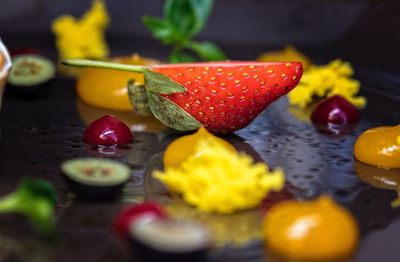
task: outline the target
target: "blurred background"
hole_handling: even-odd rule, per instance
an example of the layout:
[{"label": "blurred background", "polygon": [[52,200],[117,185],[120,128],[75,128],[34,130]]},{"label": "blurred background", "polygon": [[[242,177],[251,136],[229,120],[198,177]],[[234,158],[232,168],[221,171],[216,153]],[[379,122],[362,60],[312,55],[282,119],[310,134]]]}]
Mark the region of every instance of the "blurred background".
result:
[{"label": "blurred background", "polygon": [[[224,50],[231,59],[254,59],[263,51],[281,48],[288,44],[292,44],[308,55],[316,62],[323,63],[338,57],[348,60],[355,64],[389,72],[400,73],[400,69],[396,61],[400,56],[400,35],[398,31],[400,24],[400,1],[396,0],[217,0],[210,18],[205,28],[196,38],[214,41]],[[44,49],[55,54],[54,39],[50,29],[51,22],[57,17],[66,13],[78,17],[91,7],[91,0],[0,0],[0,36],[7,45],[14,48],[25,47],[32,47]],[[162,59],[166,59],[169,49],[153,39],[150,32],[141,21],[142,15],[162,16],[163,0],[140,1],[136,0],[106,0],[107,8],[111,18],[111,24],[106,35],[112,55],[129,54],[133,52]]]}]

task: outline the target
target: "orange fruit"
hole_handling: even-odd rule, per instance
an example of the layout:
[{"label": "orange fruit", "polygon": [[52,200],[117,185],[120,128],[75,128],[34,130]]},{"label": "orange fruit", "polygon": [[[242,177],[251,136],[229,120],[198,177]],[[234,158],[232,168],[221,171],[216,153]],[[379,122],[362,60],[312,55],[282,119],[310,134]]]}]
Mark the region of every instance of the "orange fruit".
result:
[{"label": "orange fruit", "polygon": [[274,254],[287,259],[297,261],[334,261],[351,256],[357,246],[359,237],[359,232],[357,224],[352,215],[346,209],[335,203],[329,196],[323,196],[313,201],[303,202],[292,201],[294,200],[282,202],[272,207],[265,217],[263,227],[263,232],[267,249]]},{"label": "orange fruit", "polygon": [[400,168],[400,125],[395,126],[386,126],[376,127],[368,130],[359,136],[355,144],[354,149],[354,154],[355,158],[361,162],[374,166],[382,168]]},{"label": "orange fruit", "polygon": [[[128,97],[127,83],[129,79],[133,79],[137,82],[144,83],[143,74],[139,73],[119,71],[115,70],[94,68],[90,68],[84,70],[78,79],[76,88],[78,96],[83,102],[93,106],[102,108],[123,111],[132,111],[133,109]],[[151,65],[159,63],[158,61],[151,59],[143,58],[136,54],[129,57],[117,57],[111,60],[112,61],[124,64],[147,65]]]},{"label": "orange fruit", "polygon": [[192,134],[183,136],[173,141],[167,148],[164,154],[163,161],[165,168],[179,167],[185,160],[194,155],[201,155],[202,152],[197,152],[196,145],[203,139],[207,139],[212,140],[216,142],[231,152],[236,153],[236,149],[228,142],[221,138],[215,136],[208,132],[204,127],[200,127],[196,133]]}]

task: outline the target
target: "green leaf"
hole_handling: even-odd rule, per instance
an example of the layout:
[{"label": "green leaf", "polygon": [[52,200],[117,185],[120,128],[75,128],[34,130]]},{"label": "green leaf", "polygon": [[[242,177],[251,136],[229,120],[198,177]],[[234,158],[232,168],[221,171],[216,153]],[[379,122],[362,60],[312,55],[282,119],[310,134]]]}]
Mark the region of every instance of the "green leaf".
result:
[{"label": "green leaf", "polygon": [[175,51],[174,53],[173,51],[169,57],[169,62],[172,63],[192,62],[196,62],[197,60],[193,55],[186,53],[182,51]]},{"label": "green leaf", "polygon": [[149,104],[151,110],[154,116],[167,126],[174,129],[181,131],[196,130],[201,126],[201,123],[199,122],[176,104],[164,97],[152,92],[148,92]]},{"label": "green leaf", "polygon": [[158,18],[148,16],[144,16],[142,20],[146,27],[152,32],[153,36],[161,41],[165,44],[171,44],[176,42],[179,41],[180,37],[176,33],[174,29],[168,21]]},{"label": "green leaf", "polygon": [[133,79],[132,79],[128,81],[128,96],[130,101],[133,106],[133,108],[137,115],[142,116],[150,116],[151,112],[148,105],[148,99],[146,89],[144,85],[136,83]]},{"label": "green leaf", "polygon": [[220,50],[218,46],[213,43],[209,42],[191,42],[186,46],[195,52],[203,61],[216,61],[227,60],[227,56]]},{"label": "green leaf", "polygon": [[226,60],[225,54],[215,45],[209,42],[199,43],[189,41],[203,29],[209,17],[213,7],[214,0],[165,0],[164,5],[164,19],[148,17],[144,17],[143,21],[148,28],[153,32],[154,37],[160,40],[165,44],[172,45],[174,49],[169,58],[170,63],[187,62],[191,62],[201,60],[205,61]]},{"label": "green leaf", "polygon": [[162,74],[155,72],[150,69],[144,69],[144,75],[146,86],[146,90],[149,92],[153,92],[159,94],[169,94],[185,92],[186,88],[183,86],[172,80],[168,77]]},{"label": "green leaf", "polygon": [[206,23],[211,11],[213,4],[213,0],[166,0],[164,7],[164,16],[166,20],[170,22],[173,27],[182,35],[189,39],[201,31]]}]

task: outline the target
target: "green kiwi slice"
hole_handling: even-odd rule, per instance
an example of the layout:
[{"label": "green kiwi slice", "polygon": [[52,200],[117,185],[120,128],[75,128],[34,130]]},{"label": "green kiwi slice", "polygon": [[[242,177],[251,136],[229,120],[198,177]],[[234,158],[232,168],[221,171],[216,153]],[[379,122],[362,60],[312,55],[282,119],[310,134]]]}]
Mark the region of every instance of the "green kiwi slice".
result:
[{"label": "green kiwi slice", "polygon": [[130,171],[129,167],[122,163],[113,160],[96,158],[78,158],[65,161],[61,166],[61,170],[68,178],[77,182],[83,184],[90,186],[113,186],[117,185],[122,184],[128,181],[130,177]]},{"label": "green kiwi slice", "polygon": [[34,86],[41,85],[45,83],[54,78],[55,74],[55,67],[54,63],[50,60],[42,56],[36,55],[20,55],[13,58],[12,61],[13,66],[8,77],[8,84],[15,86]]}]

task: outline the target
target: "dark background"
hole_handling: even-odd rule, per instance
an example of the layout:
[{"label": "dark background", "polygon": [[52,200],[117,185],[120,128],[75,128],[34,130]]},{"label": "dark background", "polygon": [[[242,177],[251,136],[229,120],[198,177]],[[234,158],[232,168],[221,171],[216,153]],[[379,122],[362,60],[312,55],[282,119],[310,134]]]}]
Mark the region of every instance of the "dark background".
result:
[{"label": "dark background", "polygon": [[[349,60],[354,63],[389,72],[400,73],[400,68],[396,64],[400,54],[400,1],[396,0],[216,0],[213,13],[205,29],[197,38],[215,41],[226,51],[231,59],[253,59],[265,50],[282,48],[285,44],[293,44],[314,58],[316,62],[322,62],[339,57]],[[90,7],[90,0],[0,0],[0,35],[7,45],[15,47],[53,47],[53,38],[50,31],[51,21],[61,14],[69,13],[75,16],[79,16]],[[135,52],[159,58],[165,58],[169,50],[151,38],[149,31],[144,27],[141,21],[142,15],[162,16],[163,0],[140,1],[136,0],[106,0],[107,7],[111,17],[111,25],[107,32],[107,39],[113,55]]]},{"label": "dark background", "polygon": [[[36,100],[23,100],[6,93],[0,116],[1,137],[0,142],[0,196],[15,189],[20,176],[27,175],[46,178],[56,186],[59,199],[59,207],[57,211],[58,227],[63,239],[61,244],[42,241],[35,235],[24,219],[12,215],[0,217],[0,261],[38,261],[43,262],[62,261],[128,261],[128,252],[123,252],[109,229],[112,220],[122,207],[144,197],[149,190],[142,180],[133,179],[125,196],[127,202],[90,204],[78,201],[71,201],[68,189],[59,175],[59,164],[65,159],[91,155],[81,141],[84,125],[81,110],[77,109],[74,80],[58,76],[47,91]],[[400,73],[397,61],[400,57],[400,0],[216,0],[214,11],[205,29],[197,38],[216,41],[232,59],[253,59],[265,50],[281,48],[290,42],[321,63],[339,57],[349,60],[357,66],[356,74],[362,66],[389,72]],[[330,138],[319,134],[307,124],[300,124],[276,103],[257,122],[238,134],[244,138],[242,144],[265,157],[268,163],[292,167],[288,177],[291,182],[301,184],[313,194],[327,192],[340,199],[356,216],[362,230],[363,237],[355,261],[364,262],[398,262],[400,255],[398,246],[400,233],[400,209],[390,209],[390,202],[397,196],[395,191],[374,188],[362,183],[354,174],[352,148],[356,136],[367,127],[400,123],[399,98],[400,77],[386,74],[370,74],[365,70],[357,77],[363,84],[362,90],[368,99],[368,106],[363,113],[363,119],[356,132],[347,137]],[[0,0],[0,36],[9,48],[33,47],[55,58],[54,39],[50,31],[51,20],[66,12],[78,17],[90,7],[90,0]],[[162,16],[162,0],[107,0],[107,5],[113,22],[107,33],[107,39],[113,55],[136,53],[165,59],[169,50],[154,40],[141,22],[142,14]],[[170,141],[166,139],[159,142],[156,134],[135,132],[135,145],[125,161],[140,169],[135,171],[135,177],[143,177],[143,164],[155,153],[162,152]],[[241,259],[240,252],[228,250],[217,261],[260,261],[261,249],[248,252],[254,259]],[[285,155],[289,150],[297,152],[297,156],[304,157],[304,161]],[[311,162],[320,166],[321,170],[310,173]],[[318,157],[315,161],[307,158],[307,154]]]}]

